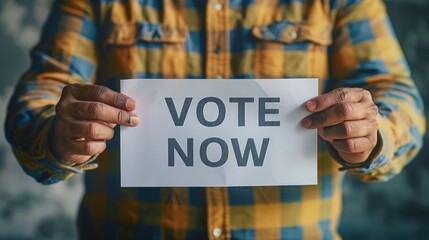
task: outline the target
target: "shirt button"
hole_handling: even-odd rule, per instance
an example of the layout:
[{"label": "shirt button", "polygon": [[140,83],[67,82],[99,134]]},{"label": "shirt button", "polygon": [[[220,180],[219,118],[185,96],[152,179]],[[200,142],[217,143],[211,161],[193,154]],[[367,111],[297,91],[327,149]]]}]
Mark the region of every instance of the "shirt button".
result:
[{"label": "shirt button", "polygon": [[222,230],[219,228],[214,228],[212,233],[214,237],[219,238],[222,234]]},{"label": "shirt button", "polygon": [[218,2],[214,2],[216,3],[213,3],[213,8],[218,11],[222,9],[222,4]]},{"label": "shirt button", "polygon": [[216,74],[215,79],[222,79],[222,76],[221,75],[217,75]]},{"label": "shirt button", "polygon": [[215,48],[214,51],[216,54],[222,53],[221,52],[221,48],[219,46]]},{"label": "shirt button", "polygon": [[298,35],[297,31],[290,31],[289,33],[289,37],[294,40],[298,37]]}]

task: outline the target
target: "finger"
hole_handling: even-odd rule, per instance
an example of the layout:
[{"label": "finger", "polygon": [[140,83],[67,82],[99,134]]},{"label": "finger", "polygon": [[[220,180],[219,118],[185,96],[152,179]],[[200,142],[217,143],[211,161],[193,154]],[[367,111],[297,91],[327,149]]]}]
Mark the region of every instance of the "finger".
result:
[{"label": "finger", "polygon": [[307,117],[303,119],[303,123],[304,127],[309,128],[319,128],[336,125],[344,121],[349,120],[358,120],[366,118],[368,115],[368,110],[365,104],[344,102],[345,103],[339,103],[323,111],[314,113]]},{"label": "finger", "polygon": [[375,147],[376,143],[376,136],[375,134],[375,139],[374,141],[374,137],[363,137],[351,138],[339,140],[335,140],[331,142],[332,146],[339,152],[350,153],[359,153],[366,152],[371,150]]},{"label": "finger", "polygon": [[77,102],[72,105],[75,110],[73,116],[79,120],[93,120],[102,121],[108,123],[130,126],[135,126],[139,124],[139,119],[136,113],[123,110],[113,107],[103,103],[97,102]]},{"label": "finger", "polygon": [[105,125],[113,129],[114,128],[118,125],[113,123],[99,122],[100,123]]},{"label": "finger", "polygon": [[324,94],[316,97],[308,101],[307,101],[305,105],[308,111],[313,112],[319,112],[324,110],[334,105],[339,103],[350,102],[358,102],[362,100],[366,95],[365,90],[358,88],[339,88]]},{"label": "finger", "polygon": [[62,123],[63,122],[58,123],[58,127],[61,128],[62,134],[65,138],[76,139],[81,138],[99,140],[109,140],[113,138],[114,134],[114,130],[106,124],[100,122],[90,121],[70,121],[72,122]]},{"label": "finger", "polygon": [[338,139],[344,139],[351,138],[364,137],[369,135],[374,132],[378,129],[378,124],[376,120],[370,120],[364,119],[366,120],[349,121],[345,121],[339,124],[333,126],[325,127],[319,130],[319,134],[322,138],[328,141],[332,141]]},{"label": "finger", "polygon": [[89,141],[72,140],[68,139],[70,140],[65,140],[65,143],[64,143],[67,147],[67,154],[65,155],[73,155],[92,156],[101,153],[106,149],[106,142],[104,141],[91,140]]},{"label": "finger", "polygon": [[123,94],[114,91],[104,86],[97,85],[81,84],[77,84],[75,85],[71,85],[71,92],[76,99],[84,101],[92,101],[101,102],[114,107],[117,108],[129,111],[135,110],[136,106],[136,102],[131,98]]},{"label": "finger", "polygon": [[338,153],[342,159],[349,163],[354,164],[361,163],[367,160],[371,152],[352,153],[340,152],[338,152]]},{"label": "finger", "polygon": [[68,156],[67,154],[64,160],[67,163],[75,163],[80,164],[84,163],[89,160],[92,156],[80,155],[73,154],[69,154]]}]

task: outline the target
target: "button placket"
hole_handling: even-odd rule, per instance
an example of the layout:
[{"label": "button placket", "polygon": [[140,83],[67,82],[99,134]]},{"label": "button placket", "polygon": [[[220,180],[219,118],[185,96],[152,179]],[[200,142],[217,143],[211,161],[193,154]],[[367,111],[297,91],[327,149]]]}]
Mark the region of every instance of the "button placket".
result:
[{"label": "button placket", "polygon": [[228,229],[230,229],[230,216],[228,202],[228,193],[227,188],[219,187],[212,187],[206,188],[207,208],[207,226],[209,239],[230,239],[230,234]]},{"label": "button placket", "polygon": [[209,0],[207,6],[206,26],[207,36],[207,45],[206,74],[207,78],[216,79],[229,78],[229,60],[230,58],[228,54],[229,38],[229,28],[228,5],[228,1],[224,0]]}]

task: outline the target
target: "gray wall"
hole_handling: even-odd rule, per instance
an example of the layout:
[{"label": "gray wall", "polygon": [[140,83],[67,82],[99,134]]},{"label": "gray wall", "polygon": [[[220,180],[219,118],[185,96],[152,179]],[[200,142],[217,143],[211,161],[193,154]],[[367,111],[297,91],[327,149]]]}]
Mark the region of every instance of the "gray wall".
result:
[{"label": "gray wall", "polygon": [[69,181],[48,187],[40,185],[24,174],[14,157],[4,137],[3,123],[8,99],[12,93],[12,87],[23,72],[29,65],[28,51],[37,41],[41,27],[49,10],[52,0],[0,0],[0,120],[1,124],[0,131],[0,239],[76,239],[76,232],[74,224],[77,209],[83,190],[81,177],[73,178]]},{"label": "gray wall", "polygon": [[[347,177],[344,186],[344,208],[340,230],[345,239],[429,239],[429,160],[429,142],[426,136],[424,149],[416,160],[399,176],[387,183],[364,184],[352,176]],[[78,203],[82,193],[81,177],[74,177],[70,181],[47,187],[38,184],[24,174],[13,156],[4,138],[3,128],[0,128],[0,239],[76,239],[74,224]],[[0,122],[3,123],[8,99],[12,91],[12,87],[29,64],[28,51],[36,41],[52,0],[1,0],[0,8]],[[429,91],[427,78],[429,74],[429,17],[429,2],[425,0],[388,0],[387,5],[397,33],[413,71],[415,79],[425,99],[426,106],[429,107]]]}]

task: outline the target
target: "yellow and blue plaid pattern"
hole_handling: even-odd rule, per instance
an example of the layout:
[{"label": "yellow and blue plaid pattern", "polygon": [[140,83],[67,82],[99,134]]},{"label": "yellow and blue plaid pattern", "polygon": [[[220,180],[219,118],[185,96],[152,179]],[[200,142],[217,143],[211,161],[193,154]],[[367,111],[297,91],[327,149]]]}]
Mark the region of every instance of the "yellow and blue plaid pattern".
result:
[{"label": "yellow and blue plaid pattern", "polygon": [[[320,77],[320,92],[325,92],[337,87],[362,87],[370,90],[380,110],[379,124],[382,147],[369,168],[348,170],[366,181],[386,180],[397,174],[416,154],[422,144],[422,135],[425,130],[422,101],[417,91],[381,0],[120,0],[56,0],[40,41],[32,51],[32,66],[21,80],[10,103],[6,128],[7,137],[24,171],[43,184],[55,183],[71,176],[71,172],[58,167],[46,144],[55,114],[55,106],[65,85],[77,82],[100,84],[118,90],[120,78],[223,78],[228,79],[261,78]],[[79,217],[81,236],[85,239],[135,238],[142,239],[215,239],[217,235],[224,239],[338,239],[337,228],[341,207],[341,186],[343,173],[338,170],[341,166],[327,150],[324,142],[320,139],[318,186],[243,187],[223,188],[121,188],[119,174],[119,138],[116,130],[116,137],[108,143],[108,150],[98,157],[99,168],[85,174],[86,193],[82,202]]]}]

